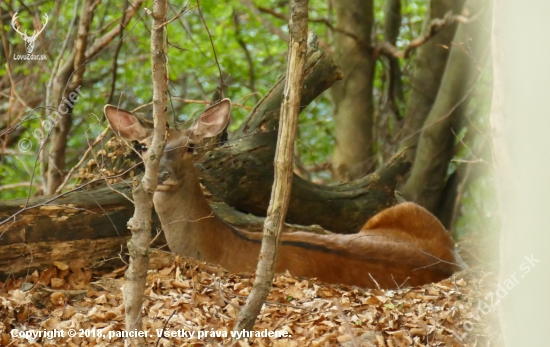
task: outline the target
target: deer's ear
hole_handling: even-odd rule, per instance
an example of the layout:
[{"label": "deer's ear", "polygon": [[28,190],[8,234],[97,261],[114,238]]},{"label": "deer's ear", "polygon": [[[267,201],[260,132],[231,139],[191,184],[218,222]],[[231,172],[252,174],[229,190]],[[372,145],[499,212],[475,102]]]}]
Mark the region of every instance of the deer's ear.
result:
[{"label": "deer's ear", "polygon": [[108,120],[111,127],[115,133],[124,139],[132,141],[133,140],[140,141],[150,136],[152,129],[146,128],[138,118],[132,113],[112,105],[106,105],[104,108],[104,113]]},{"label": "deer's ear", "polygon": [[227,126],[231,109],[231,101],[228,99],[224,99],[216,104],[211,106],[204,111],[194,123],[191,128],[193,140],[198,141],[204,138],[207,138],[215,136],[222,132],[225,127]]}]

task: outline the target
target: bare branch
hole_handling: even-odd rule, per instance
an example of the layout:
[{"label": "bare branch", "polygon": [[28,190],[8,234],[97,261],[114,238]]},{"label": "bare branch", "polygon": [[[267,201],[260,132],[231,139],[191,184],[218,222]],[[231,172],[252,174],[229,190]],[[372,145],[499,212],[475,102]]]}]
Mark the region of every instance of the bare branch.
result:
[{"label": "bare branch", "polygon": [[251,92],[255,94],[256,101],[259,101],[259,97],[256,90],[255,85],[255,80],[254,63],[251,56],[250,52],[247,47],[247,46],[242,37],[240,30],[239,18],[239,14],[235,11],[233,13],[233,19],[235,30],[235,34],[237,41],[239,45],[243,50],[246,59],[249,66],[249,88]]},{"label": "bare branch", "polygon": [[283,32],[280,28],[274,25],[270,21],[266,20],[260,15],[260,11],[251,0],[240,0],[244,5],[249,8],[249,9],[258,21],[272,33],[278,36],[282,41],[288,42],[289,40],[288,35]]},{"label": "bare branch", "polygon": [[7,185],[0,186],[0,191],[25,187],[31,186],[38,187],[37,185],[33,185],[32,182],[28,181],[29,182],[22,182],[10,184],[5,184]]},{"label": "bare branch", "polygon": [[218,61],[217,55],[214,44],[212,38],[212,34],[211,34],[203,15],[202,12],[200,4],[200,0],[197,0],[197,5],[200,17],[207,32],[210,42],[215,60],[215,62],[219,72],[220,82],[220,101],[223,97],[223,87],[224,85],[222,73],[220,65]]},{"label": "bare branch", "polygon": [[87,157],[94,147],[102,141],[105,137],[110,129],[110,127],[107,127],[95,140],[88,148],[81,158],[77,164],[72,167],[72,168],[66,176],[63,182],[57,189],[55,193],[58,194],[61,192],[68,182],[76,170],[83,164]]},{"label": "bare branch", "polygon": [[[86,54],[86,59],[89,59],[93,57],[97,54],[115,38],[125,26],[127,26],[136,13],[139,8],[144,1],[145,0],[136,0],[135,2],[131,2],[131,4],[128,8],[124,17],[124,21],[100,38],[96,39],[92,45],[87,49]],[[138,21],[142,18],[140,17]]]},{"label": "bare branch", "polygon": [[[145,173],[139,184],[136,178],[133,194],[135,205],[134,214],[127,224],[132,233],[132,237],[128,243],[128,249],[130,256],[130,262],[126,275],[126,281],[123,291],[125,308],[126,330],[131,331],[142,329],[141,309],[142,309],[147,271],[149,266],[149,248],[151,240],[151,217],[153,204],[152,199],[158,183],[158,171],[160,159],[164,151],[167,134],[167,94],[168,84],[166,46],[164,33],[165,29],[162,25],[166,20],[167,0],[158,0],[153,3],[153,21],[151,31],[151,62],[153,86],[153,114],[154,126],[151,144],[148,148],[144,162],[145,168]],[[129,342],[135,342],[144,346],[143,338],[131,338]]]},{"label": "bare branch", "polygon": [[[124,35],[124,25],[120,25],[119,40],[117,44],[113,58],[112,79],[111,84],[111,88],[109,93],[108,102],[109,104],[112,103],[112,100],[116,86],[117,73],[118,65],[118,57],[120,50],[122,46]],[[123,13],[121,22],[124,23],[126,14],[126,8],[129,0],[124,0],[123,9]]]},{"label": "bare branch", "polygon": [[448,12],[443,18],[437,18],[432,20],[427,29],[423,35],[411,41],[404,50],[400,50],[391,43],[386,41],[380,43],[377,48],[379,54],[391,56],[398,58],[408,58],[413,51],[428,41],[443,29],[455,23],[468,23],[475,19],[478,16],[474,16],[469,18],[462,15],[453,15],[452,12]]},{"label": "bare branch", "polygon": [[[197,104],[210,105],[212,101],[203,100],[199,100],[185,99],[177,97],[172,96],[171,99],[174,100],[184,102],[182,103]],[[232,107],[237,107],[242,108],[249,111],[253,109],[251,107],[236,103],[232,103]],[[154,102],[149,102],[151,103],[144,104],[136,108],[131,112],[136,112],[146,107],[152,106]]]},{"label": "bare branch", "polygon": [[171,19],[160,25],[159,29],[165,26],[166,26],[174,21],[178,19],[184,14],[187,9],[187,5],[185,6]]},{"label": "bare branch", "polygon": [[[361,45],[370,49],[370,45],[353,33],[339,27],[335,27],[329,19],[325,18],[308,18],[308,21],[312,23],[321,23],[327,26],[331,30],[347,36],[355,40]],[[275,10],[260,6],[256,6],[258,11],[264,13],[269,14],[279,19],[283,20],[288,21],[288,17],[286,15],[276,11]]]},{"label": "bare branch", "polygon": [[239,313],[234,331],[246,330],[251,331],[257,316],[271,289],[275,268],[276,259],[280,245],[281,235],[289,203],[292,186],[294,142],[295,142],[304,74],[303,70],[306,60],[308,25],[308,0],[291,0],[290,4],[292,11],[289,27],[290,37],[284,93],[284,97],[281,106],[281,114],[275,159],[275,177],[269,206],[264,224],[263,236],[254,285],[245,305]]}]

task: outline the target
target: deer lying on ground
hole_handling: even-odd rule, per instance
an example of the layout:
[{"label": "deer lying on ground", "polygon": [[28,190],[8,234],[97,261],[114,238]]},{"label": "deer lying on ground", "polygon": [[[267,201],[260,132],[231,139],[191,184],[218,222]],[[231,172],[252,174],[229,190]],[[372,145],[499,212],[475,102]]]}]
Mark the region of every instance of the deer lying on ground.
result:
[{"label": "deer lying on ground", "polygon": [[[287,270],[294,276],[313,277],[328,283],[355,285],[362,287],[394,288],[402,285],[413,286],[439,281],[448,277],[460,268],[461,260],[454,248],[453,240],[440,222],[428,211],[413,203],[402,203],[382,211],[367,221],[359,233],[346,235],[338,234],[322,235],[303,232],[286,233],[282,235],[280,251],[275,270],[280,273]],[[168,246],[176,254],[219,265],[232,272],[255,272],[262,238],[260,233],[249,232],[232,227],[216,216],[202,192],[193,161],[193,146],[199,143],[201,139],[216,136],[227,126],[232,103],[227,98],[205,110],[189,129],[181,130],[169,129],[165,152],[160,162],[158,186],[153,198],[154,205],[163,227]],[[126,140],[138,141],[145,148],[150,145],[152,130],[131,113],[107,104],[103,110],[114,132]]]}]

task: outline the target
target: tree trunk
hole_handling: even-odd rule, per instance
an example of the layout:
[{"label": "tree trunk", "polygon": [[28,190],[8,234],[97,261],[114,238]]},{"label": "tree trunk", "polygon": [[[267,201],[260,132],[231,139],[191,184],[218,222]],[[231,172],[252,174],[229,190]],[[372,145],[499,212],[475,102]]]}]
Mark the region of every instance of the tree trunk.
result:
[{"label": "tree trunk", "polygon": [[407,200],[414,201],[434,213],[440,203],[445,184],[448,166],[454,154],[453,149],[455,138],[452,129],[455,122],[460,119],[465,107],[464,102],[473,90],[479,78],[482,67],[488,53],[488,31],[486,27],[489,22],[490,8],[484,3],[473,0],[469,0],[465,6],[476,19],[469,23],[460,25],[458,29],[436,100],[424,124],[421,132],[411,175],[403,188],[403,194]]},{"label": "tree trunk", "polygon": [[[331,186],[316,185],[297,176],[293,176],[293,189],[286,222],[304,225],[317,224],[326,229],[336,233],[350,234],[359,231],[366,220],[382,210],[396,203],[394,192],[397,181],[411,168],[402,151],[392,159],[380,170],[359,180],[346,184]],[[236,209],[260,216],[265,216],[273,182],[273,172],[274,144],[277,136],[272,133],[260,133],[246,141],[230,143],[230,146],[218,148],[206,154],[203,164],[196,167],[202,171],[202,181],[214,195]]]},{"label": "tree trunk", "polygon": [[[67,64],[62,70],[61,74],[57,76],[54,88],[56,96],[56,111],[59,112],[60,119],[53,129],[51,138],[50,151],[48,154],[48,161],[47,180],[45,194],[53,194],[63,181],[66,168],[66,155],[67,138],[72,125],[72,113],[74,106],[73,98],[69,96],[75,93],[75,90],[79,89],[85,69],[86,52],[90,27],[96,5],[93,0],[87,0],[83,2],[74,50],[72,57]],[[64,106],[66,113],[61,113]]]},{"label": "tree trunk", "polygon": [[[387,70],[386,74],[387,92],[386,104],[385,108],[397,114],[397,110],[396,99],[400,101],[403,97],[403,94],[400,68],[398,58],[391,56],[387,56]],[[384,39],[388,42],[395,46],[398,39],[402,21],[401,8],[401,0],[387,0],[384,9],[385,18],[384,29]]]},{"label": "tree trunk", "polygon": [[256,319],[271,289],[275,270],[276,260],[280,245],[280,241],[292,189],[293,166],[294,158],[294,144],[296,137],[303,79],[303,69],[306,59],[308,24],[308,0],[290,0],[291,16],[289,23],[290,36],[288,53],[284,96],[281,106],[281,116],[274,162],[275,170],[275,175],[270,202],[264,226],[263,235],[254,285],[244,307],[240,311],[233,331],[245,330],[252,331]]},{"label": "tree trunk", "polygon": [[[56,106],[61,104],[78,86],[83,76],[85,69],[85,62],[92,58],[96,55],[112,41],[131,20],[137,12],[143,1],[144,0],[136,0],[126,10],[123,22],[118,25],[102,36],[98,38],[90,45],[87,44],[89,25],[91,24],[92,12],[96,9],[89,4],[93,3],[96,7],[100,2],[86,1],[83,5],[82,14],[84,22],[79,23],[78,39],[75,42],[75,48],[57,74],[55,80],[53,87]],[[48,161],[48,167],[47,178],[45,184],[45,194],[54,194],[63,181],[66,166],[66,151],[67,137],[72,126],[72,121],[71,116],[73,107],[70,106],[65,109],[67,113],[59,119],[51,134],[50,153],[45,157],[51,156]]]},{"label": "tree trunk", "polygon": [[332,158],[332,168],[333,178],[338,181],[349,181],[359,179],[365,176],[373,166],[373,87],[375,59],[372,50],[370,49],[374,17],[372,0],[354,0],[350,1],[335,1],[333,4],[336,11],[336,21],[338,27],[354,34],[360,41],[340,33],[335,33],[335,59],[344,72],[344,79],[332,87],[331,94],[334,106],[335,132],[335,148]]},{"label": "tree trunk", "polygon": [[[144,157],[145,172],[141,179],[135,178],[133,193],[135,208],[133,216],[128,222],[128,227],[132,232],[132,236],[127,245],[130,258],[129,266],[125,274],[125,281],[123,289],[125,312],[125,325],[128,332],[142,329],[142,321],[141,314],[144,298],[147,274],[149,267],[149,258],[151,238],[151,217],[153,209],[153,195],[157,187],[159,164],[165,148],[167,133],[167,108],[168,72],[164,32],[165,28],[167,4],[167,0],[157,0],[153,4],[151,35],[151,61],[153,88],[153,113],[154,127],[151,142]],[[126,342],[136,343],[140,346],[146,346],[144,337],[129,337]]]},{"label": "tree trunk", "polygon": [[[416,57],[414,61],[414,72],[411,78],[411,83],[412,89],[409,96],[407,104],[407,112],[405,117],[402,136],[401,137],[404,141],[404,145],[411,149],[408,153],[408,159],[412,161],[414,159],[422,127],[431,109],[436,98],[445,69],[451,46],[451,42],[455,35],[458,24],[455,23],[444,29],[423,45],[416,50]],[[426,18],[424,25],[425,29],[433,19],[442,18],[451,10],[455,15],[461,12],[465,0],[431,0],[430,5],[429,14]]]},{"label": "tree trunk", "polygon": [[[200,170],[202,183],[217,197],[239,210],[261,216],[265,216],[269,201],[273,182],[273,161],[277,136],[275,132],[278,127],[284,80],[280,80],[252,111],[232,137],[228,144],[203,155],[196,167]],[[394,160],[390,160],[385,168],[380,169],[378,173],[348,184],[328,186],[317,185],[294,175],[292,194],[286,222],[304,225],[318,224],[328,230],[338,233],[356,233],[367,219],[383,209],[395,204],[394,188],[399,177],[407,173],[410,164],[401,156],[396,156]],[[324,53],[317,51],[310,55],[304,71],[304,81],[300,109],[303,110],[309,103],[341,77],[341,73],[331,60]]]}]

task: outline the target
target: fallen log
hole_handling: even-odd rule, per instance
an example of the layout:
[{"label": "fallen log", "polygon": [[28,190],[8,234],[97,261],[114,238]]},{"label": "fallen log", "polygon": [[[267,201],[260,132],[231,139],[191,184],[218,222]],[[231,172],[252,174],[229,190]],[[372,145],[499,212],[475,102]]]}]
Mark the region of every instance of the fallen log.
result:
[{"label": "fallen log", "polygon": [[[196,167],[200,171],[201,181],[213,195],[238,210],[265,217],[270,198],[274,175],[273,162],[275,152],[284,81],[282,78],[255,107],[231,138],[227,144],[204,153]],[[407,173],[411,166],[401,155],[397,155],[378,171],[359,180],[344,184],[325,186],[312,183],[294,175],[291,197],[286,222],[304,225],[318,224],[322,227],[333,232],[346,234],[358,232],[367,219],[384,209],[396,203],[394,192],[399,177]],[[305,77],[301,100],[301,111],[321,93],[342,77],[341,72],[331,59],[320,51],[315,51],[309,58],[305,68]]]},{"label": "fallen log", "polygon": [[[89,267],[110,268],[121,266],[126,258],[126,242],[131,235],[125,224],[133,214],[133,205],[130,201],[132,195],[130,185],[125,182],[108,187],[87,191],[76,191],[52,201],[52,197],[38,197],[29,199],[25,208],[26,199],[17,199],[0,202],[0,282],[11,275],[18,276],[51,266],[56,261],[69,263],[73,258],[87,259]],[[263,227],[263,219],[236,211],[221,203],[211,203],[215,212],[233,226],[247,230],[261,232]],[[162,230],[157,216],[153,213],[153,232],[157,246],[163,248],[166,243],[162,234],[156,235]],[[316,226],[304,227],[287,224],[286,231],[303,230],[320,233],[327,233],[321,228]]]},{"label": "fallen log", "polygon": [[[71,192],[53,200],[51,196],[15,200],[0,202],[0,280],[10,275],[19,275],[50,265],[55,261],[66,261],[78,256],[87,259],[91,267],[99,262],[103,266],[116,259],[124,259],[125,243],[130,234],[125,225],[133,213],[130,183],[126,182],[104,188]],[[253,110],[247,119],[226,145],[202,154],[202,162],[196,164],[201,173],[203,182],[215,197],[246,213],[240,213],[223,205],[213,205],[214,210],[223,218],[235,226],[258,231],[262,230],[263,220],[247,214],[265,215],[273,179],[273,160],[275,148],[276,132],[282,95],[282,83],[278,83],[272,90]],[[401,152],[378,171],[360,180],[346,184],[331,186],[317,185],[295,176],[287,222],[305,225],[318,224],[332,232],[355,233],[369,218],[384,208],[395,204],[394,188],[398,178],[409,170],[410,166]],[[307,62],[301,103],[304,107],[341,77],[341,73],[331,60],[321,52],[314,52]],[[153,216],[153,231],[161,230],[158,220]],[[298,227],[302,230],[325,232],[320,228]]]}]

